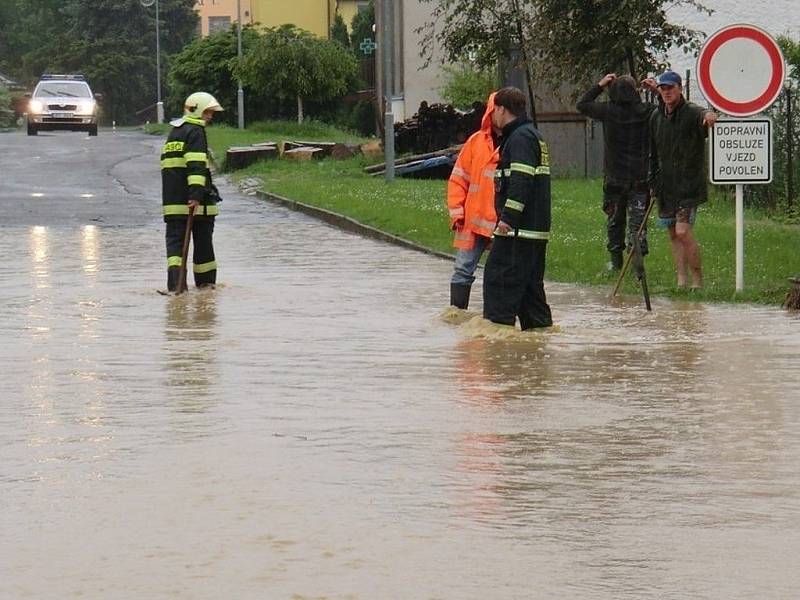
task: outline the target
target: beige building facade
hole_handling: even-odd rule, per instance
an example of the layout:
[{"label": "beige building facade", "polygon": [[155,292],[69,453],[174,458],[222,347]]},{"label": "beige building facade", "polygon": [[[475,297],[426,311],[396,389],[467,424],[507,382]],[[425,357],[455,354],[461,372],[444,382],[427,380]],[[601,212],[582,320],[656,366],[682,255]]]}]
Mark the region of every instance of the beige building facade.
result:
[{"label": "beige building facade", "polygon": [[216,33],[229,30],[232,24],[238,22],[237,8],[241,11],[241,24],[250,24],[254,22],[252,16],[252,5],[255,0],[196,0],[195,8],[199,17],[199,34],[204,37]]},{"label": "beige building facade", "polygon": [[[368,6],[368,0],[238,0],[240,4],[241,20],[243,24],[257,24],[264,27],[274,27],[286,24],[291,24],[324,38],[329,38],[330,28],[337,13],[341,15],[349,30],[353,17]],[[237,0],[196,0],[195,8],[199,16],[199,34],[205,36],[227,30],[238,20],[237,9]]]}]

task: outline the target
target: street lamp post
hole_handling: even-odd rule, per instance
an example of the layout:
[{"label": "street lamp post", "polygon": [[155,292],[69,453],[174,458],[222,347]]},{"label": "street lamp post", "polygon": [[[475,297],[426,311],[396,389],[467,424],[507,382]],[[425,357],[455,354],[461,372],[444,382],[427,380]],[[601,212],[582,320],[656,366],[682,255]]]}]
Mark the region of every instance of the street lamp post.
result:
[{"label": "street lamp post", "polygon": [[164,109],[161,92],[161,78],[160,55],[160,37],[159,0],[139,0],[144,7],[149,7],[155,4],[156,41],[156,60],[157,82],[157,101],[156,105],[157,111],[157,123],[164,123]]},{"label": "street lamp post", "polygon": [[238,129],[244,129],[244,97],[241,77],[242,55],[242,35],[241,12],[241,0],[237,0],[237,57],[239,69],[237,99],[238,125]]},{"label": "street lamp post", "polygon": [[383,0],[381,8],[382,28],[383,39],[382,48],[385,108],[384,119],[384,146],[385,182],[390,183],[394,181],[395,173],[394,121],[393,108],[392,104],[393,98],[393,6],[391,0]]},{"label": "street lamp post", "polygon": [[159,124],[164,123],[164,108],[162,99],[161,86],[160,48],[160,33],[159,0],[155,0],[156,12],[156,58],[157,80],[157,120]]}]

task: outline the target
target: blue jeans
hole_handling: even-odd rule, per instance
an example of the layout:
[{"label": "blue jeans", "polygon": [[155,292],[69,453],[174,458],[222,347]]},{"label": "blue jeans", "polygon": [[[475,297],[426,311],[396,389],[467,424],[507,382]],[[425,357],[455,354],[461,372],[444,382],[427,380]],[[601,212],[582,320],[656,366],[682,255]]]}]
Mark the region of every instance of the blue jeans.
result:
[{"label": "blue jeans", "polygon": [[454,272],[450,283],[462,285],[472,285],[475,279],[474,273],[479,263],[481,257],[484,251],[490,242],[490,238],[479,235],[475,237],[475,244],[471,250],[458,249],[455,259]]}]

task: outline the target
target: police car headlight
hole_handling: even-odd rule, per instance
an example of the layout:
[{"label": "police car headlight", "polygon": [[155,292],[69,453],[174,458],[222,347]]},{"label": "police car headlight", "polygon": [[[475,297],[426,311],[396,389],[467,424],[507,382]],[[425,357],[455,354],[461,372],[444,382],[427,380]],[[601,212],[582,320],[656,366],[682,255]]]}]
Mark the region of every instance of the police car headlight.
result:
[{"label": "police car headlight", "polygon": [[29,112],[35,114],[41,113],[43,111],[44,107],[43,103],[37,100],[31,100],[29,104]]},{"label": "police car headlight", "polygon": [[92,114],[94,111],[95,103],[92,101],[81,100],[78,104],[77,110],[77,114],[88,115]]}]

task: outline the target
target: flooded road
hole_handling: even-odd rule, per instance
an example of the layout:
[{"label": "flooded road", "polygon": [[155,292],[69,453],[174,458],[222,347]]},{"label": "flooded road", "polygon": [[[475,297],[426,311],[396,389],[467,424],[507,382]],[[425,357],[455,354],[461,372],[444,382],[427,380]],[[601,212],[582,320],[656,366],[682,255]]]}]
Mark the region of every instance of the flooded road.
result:
[{"label": "flooded road", "polygon": [[682,599],[795,598],[800,581],[795,562],[800,549],[800,320],[775,309],[744,306],[707,306],[656,300],[652,315],[641,310],[638,297],[610,304],[607,290],[550,284],[547,288],[557,326],[553,332],[498,337],[474,320],[455,324],[443,318],[451,263],[345,233],[227,188],[216,232],[220,288],[163,298],[165,267],[157,165],[158,137],[101,131],[100,136],[0,134],[0,198],[4,214],[0,292],[4,301],[0,425],[0,598],[375,599],[505,599],[509,598]]}]

